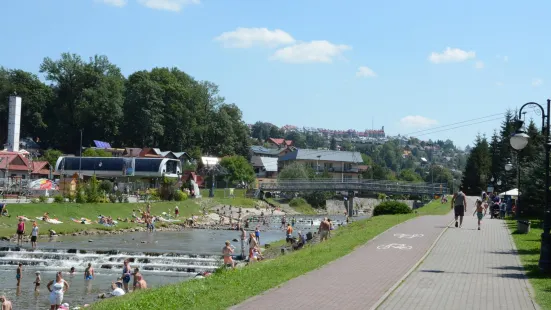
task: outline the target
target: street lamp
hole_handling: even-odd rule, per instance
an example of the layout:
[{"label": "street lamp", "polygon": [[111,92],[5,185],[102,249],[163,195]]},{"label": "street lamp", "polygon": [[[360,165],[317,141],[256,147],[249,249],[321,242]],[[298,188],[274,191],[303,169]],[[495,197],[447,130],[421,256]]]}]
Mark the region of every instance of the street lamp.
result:
[{"label": "street lamp", "polygon": [[510,139],[511,146],[515,149],[519,151],[526,147],[530,137],[526,134],[522,128],[523,122],[521,119],[523,109],[527,106],[534,106],[540,108],[542,119],[542,132],[544,133],[545,163],[545,194],[544,217],[544,228],[541,237],[541,246],[539,264],[540,269],[545,272],[551,272],[551,238],[550,234],[551,226],[551,211],[549,208],[549,197],[550,177],[549,166],[550,146],[549,142],[550,124],[551,100],[547,99],[547,112],[540,104],[533,102],[528,102],[521,107],[519,111],[519,116],[516,121],[517,131]]},{"label": "street lamp", "polygon": [[505,166],[505,170],[507,171],[511,171],[513,169],[513,165],[510,161],[510,159],[508,159],[508,161],[506,165]]}]

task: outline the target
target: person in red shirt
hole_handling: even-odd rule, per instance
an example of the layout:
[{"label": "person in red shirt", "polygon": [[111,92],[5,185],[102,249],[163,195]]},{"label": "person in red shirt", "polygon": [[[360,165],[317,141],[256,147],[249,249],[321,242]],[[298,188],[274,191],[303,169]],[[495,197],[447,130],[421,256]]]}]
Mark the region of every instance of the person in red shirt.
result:
[{"label": "person in red shirt", "polygon": [[20,218],[17,227],[17,242],[21,247],[23,240],[23,236],[25,232],[25,224],[23,220],[23,219]]}]

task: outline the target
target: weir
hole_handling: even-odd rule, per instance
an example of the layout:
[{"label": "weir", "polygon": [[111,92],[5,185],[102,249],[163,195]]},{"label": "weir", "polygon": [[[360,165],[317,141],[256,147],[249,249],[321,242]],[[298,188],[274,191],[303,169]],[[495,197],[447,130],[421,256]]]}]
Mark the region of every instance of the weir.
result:
[{"label": "weir", "polygon": [[125,252],[114,250],[88,250],[66,249],[43,249],[35,250],[16,247],[4,247],[0,249],[0,266],[17,266],[20,262],[25,266],[29,266],[34,269],[41,270],[68,270],[72,267],[75,267],[76,271],[82,271],[87,267],[88,263],[92,263],[94,268],[99,271],[102,269],[122,269],[124,260],[128,259],[133,268],[137,267],[141,270],[146,270],[155,273],[173,273],[195,274],[199,272],[212,272],[222,265],[222,255],[200,254],[165,253],[145,252]]}]

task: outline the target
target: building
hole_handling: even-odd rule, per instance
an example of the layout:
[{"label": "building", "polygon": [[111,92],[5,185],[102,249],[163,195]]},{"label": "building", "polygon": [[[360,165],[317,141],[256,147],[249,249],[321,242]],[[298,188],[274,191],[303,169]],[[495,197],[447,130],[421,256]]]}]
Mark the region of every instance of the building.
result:
[{"label": "building", "polygon": [[29,179],[50,178],[50,176],[54,174],[53,169],[47,161],[34,161],[29,159],[19,152],[10,152],[0,151],[0,178],[5,179]]},{"label": "building", "polygon": [[251,157],[257,156],[266,157],[272,157],[276,158],[284,155],[292,151],[288,148],[279,149],[277,148],[268,148],[261,146],[251,146],[250,149],[250,153]]},{"label": "building", "polygon": [[384,125],[381,130],[367,130],[365,131],[365,135],[366,137],[375,138],[384,138],[386,137],[384,129]]},{"label": "building", "polygon": [[319,172],[325,171],[331,175],[334,179],[338,179],[343,181],[350,180],[354,180],[359,178],[361,172],[368,168],[363,164],[362,155],[358,152],[339,151],[325,150],[299,149],[279,157],[278,162],[278,171],[280,171],[287,165],[294,162],[299,162],[304,164]]},{"label": "building", "polygon": [[182,173],[182,165],[180,161],[176,159],[164,158],[136,158],[114,157],[80,157],[67,156],[58,158],[55,168],[56,172],[63,175],[73,175],[80,172],[85,176],[90,176],[95,175],[100,178],[127,177],[149,178],[170,177],[179,177]]},{"label": "building", "polygon": [[293,141],[291,140],[286,140],[282,138],[269,138],[267,142],[272,146],[274,147],[281,148],[285,148],[290,147],[293,145]]},{"label": "building", "polygon": [[251,159],[251,164],[255,172],[257,178],[269,179],[273,179],[277,178],[278,166],[278,157],[269,157],[253,156]]}]

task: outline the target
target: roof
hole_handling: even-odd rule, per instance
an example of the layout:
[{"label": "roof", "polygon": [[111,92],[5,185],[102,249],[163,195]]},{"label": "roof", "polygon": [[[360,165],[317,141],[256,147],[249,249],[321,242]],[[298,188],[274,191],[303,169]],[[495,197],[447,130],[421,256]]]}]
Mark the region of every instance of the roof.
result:
[{"label": "roof", "polygon": [[186,158],[191,159],[191,157],[188,153],[184,152],[172,152],[176,157],[176,158],[180,159],[183,156],[188,157]]},{"label": "roof", "polygon": [[363,162],[361,155],[359,152],[340,151],[326,150],[300,149],[289,153],[279,158],[280,161],[297,160],[316,160],[329,161],[340,162],[359,163]]},{"label": "roof", "polygon": [[276,156],[280,154],[283,151],[280,149],[268,148],[261,146],[251,146],[251,151],[256,154],[268,155],[272,155]]},{"label": "roof", "polygon": [[293,141],[291,140],[287,140],[280,138],[269,138],[268,140],[273,143],[277,145],[287,146],[291,146],[293,143]]},{"label": "roof", "polygon": [[129,156],[138,157],[142,150],[141,148],[125,148],[124,154],[125,156]]},{"label": "roof", "polygon": [[266,157],[260,157],[260,159],[265,169],[265,171],[272,172],[277,172],[278,170],[278,158]]},{"label": "roof", "polygon": [[161,157],[160,152],[160,150],[156,148],[143,148],[139,154],[138,158],[139,157]]}]

